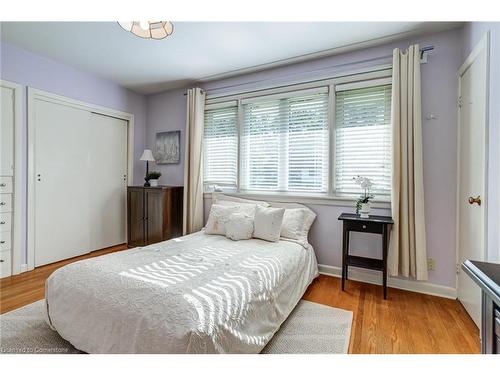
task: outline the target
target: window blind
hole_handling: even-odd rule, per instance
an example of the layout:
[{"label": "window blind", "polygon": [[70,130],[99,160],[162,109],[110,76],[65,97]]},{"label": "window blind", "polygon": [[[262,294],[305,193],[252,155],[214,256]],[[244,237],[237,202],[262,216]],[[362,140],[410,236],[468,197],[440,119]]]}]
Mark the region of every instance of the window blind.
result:
[{"label": "window blind", "polygon": [[391,84],[372,87],[340,91],[336,93],[335,118],[336,122],[335,145],[335,182],[334,186],[336,194],[357,194],[363,192],[352,178],[358,175],[372,179],[373,185],[371,192],[377,196],[390,195],[391,183]]},{"label": "window blind", "polygon": [[210,185],[216,185],[226,187],[237,187],[238,145],[237,118],[237,106],[231,106],[216,109],[206,110],[204,118],[204,147],[203,151],[204,155],[204,187],[205,191],[209,190]]},{"label": "window blind", "polygon": [[255,190],[328,192],[328,92],[323,88],[314,93],[309,92],[305,95],[289,93],[288,97],[254,98],[250,101],[243,103],[243,123],[241,143],[241,177],[240,190]]}]

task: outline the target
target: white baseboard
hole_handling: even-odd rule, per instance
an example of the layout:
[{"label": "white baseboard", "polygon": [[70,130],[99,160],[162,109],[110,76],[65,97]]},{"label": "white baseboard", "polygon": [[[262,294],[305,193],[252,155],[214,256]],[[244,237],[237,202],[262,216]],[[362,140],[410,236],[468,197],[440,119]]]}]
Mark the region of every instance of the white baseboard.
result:
[{"label": "white baseboard", "polygon": [[[394,288],[420,293],[452,299],[457,299],[457,292],[455,288],[420,281],[388,277],[388,286]],[[369,270],[354,268],[349,268],[348,277],[352,280],[380,285],[382,284],[382,280],[380,272]],[[337,277],[341,277],[341,267],[325,265],[320,264],[318,267],[321,274]]]},{"label": "white baseboard", "polygon": [[20,267],[20,273],[27,272],[28,270],[28,265],[26,264],[21,264]]}]

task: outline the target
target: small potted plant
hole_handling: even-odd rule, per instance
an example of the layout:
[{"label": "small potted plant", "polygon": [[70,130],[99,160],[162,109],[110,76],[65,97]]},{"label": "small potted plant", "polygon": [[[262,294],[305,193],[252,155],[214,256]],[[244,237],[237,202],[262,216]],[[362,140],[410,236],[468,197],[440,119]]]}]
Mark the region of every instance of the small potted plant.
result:
[{"label": "small potted plant", "polygon": [[157,171],[151,171],[153,172],[149,172],[147,176],[147,180],[149,181],[151,187],[157,187],[158,185],[159,179],[161,175],[161,173]]},{"label": "small potted plant", "polygon": [[370,179],[359,175],[356,177],[354,177],[355,182],[360,185],[364,192],[356,202],[356,214],[363,218],[368,218],[370,211],[370,201],[375,197],[370,194],[370,189],[373,185]]}]

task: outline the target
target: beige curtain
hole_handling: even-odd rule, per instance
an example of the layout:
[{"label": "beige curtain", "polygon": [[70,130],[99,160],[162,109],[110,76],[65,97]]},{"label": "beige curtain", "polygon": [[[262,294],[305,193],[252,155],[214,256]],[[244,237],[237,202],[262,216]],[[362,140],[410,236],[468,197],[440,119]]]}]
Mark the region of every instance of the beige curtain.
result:
[{"label": "beige curtain", "polygon": [[202,180],[203,176],[202,165],[202,152],[203,142],[204,120],[205,94],[200,88],[188,89],[187,98],[187,117],[185,140],[185,156],[184,179],[184,197],[183,234],[193,233],[202,229],[204,220],[203,201],[203,191]]},{"label": "beige curtain", "polygon": [[391,205],[394,222],[391,235],[388,257],[388,268],[390,276],[399,276],[411,277],[421,280],[427,280],[427,263],[424,206],[422,142],[421,107],[420,68],[420,51],[418,45],[411,45],[407,51],[393,50],[392,96],[392,148],[393,152],[392,165],[393,176],[392,181]]}]

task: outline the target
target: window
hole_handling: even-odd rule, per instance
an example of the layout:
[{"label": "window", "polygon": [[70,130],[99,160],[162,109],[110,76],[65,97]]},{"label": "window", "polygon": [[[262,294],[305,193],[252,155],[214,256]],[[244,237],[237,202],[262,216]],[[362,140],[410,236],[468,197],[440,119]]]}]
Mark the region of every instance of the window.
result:
[{"label": "window", "polygon": [[317,92],[307,93],[288,93],[286,97],[270,98],[261,98],[243,101],[243,125],[241,141],[241,179],[240,190],[265,190],[295,192],[328,192],[328,96],[326,88]]},{"label": "window", "polygon": [[360,187],[354,183],[353,177],[360,175],[372,179],[373,183],[372,193],[378,196],[383,195],[389,195],[391,190],[391,90],[391,85],[385,85],[365,88],[349,89],[347,84],[345,89],[337,85],[335,122],[336,126],[335,143],[335,191],[338,195],[347,194],[356,194],[361,192]]},{"label": "window", "polygon": [[352,178],[360,174],[373,180],[372,193],[379,199],[389,199],[391,189],[391,98],[390,71],[379,72],[322,81],[315,84],[303,84],[294,89],[281,88],[266,90],[258,97],[255,92],[227,97],[227,102],[216,100],[207,105],[205,112],[204,151],[204,191],[213,191],[214,184],[226,190],[269,193],[274,192],[305,194],[320,196],[358,196],[361,191]]},{"label": "window", "polygon": [[237,188],[237,181],[238,149],[237,124],[237,109],[236,105],[205,110],[204,141],[204,187],[205,191],[209,191],[214,184],[223,187]]}]

